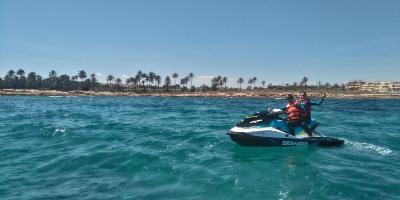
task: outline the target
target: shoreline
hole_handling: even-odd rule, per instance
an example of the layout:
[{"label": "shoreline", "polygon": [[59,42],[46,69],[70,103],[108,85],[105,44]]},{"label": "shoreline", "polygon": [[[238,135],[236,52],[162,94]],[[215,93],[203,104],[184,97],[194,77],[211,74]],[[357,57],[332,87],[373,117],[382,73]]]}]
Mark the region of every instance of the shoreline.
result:
[{"label": "shoreline", "polygon": [[[4,89],[0,91],[0,96],[59,96],[63,97],[70,96],[123,96],[134,97],[147,96],[170,97],[215,97],[238,98],[285,98],[288,93],[297,93],[300,91],[273,91],[267,90],[245,91],[247,90],[239,91],[225,91],[191,92],[145,92],[141,93],[129,92],[91,91],[69,91],[45,90],[23,89]],[[338,99],[400,99],[400,93],[371,93],[361,92],[317,91],[307,91],[311,98],[315,98],[325,93],[326,93],[327,98]]]}]

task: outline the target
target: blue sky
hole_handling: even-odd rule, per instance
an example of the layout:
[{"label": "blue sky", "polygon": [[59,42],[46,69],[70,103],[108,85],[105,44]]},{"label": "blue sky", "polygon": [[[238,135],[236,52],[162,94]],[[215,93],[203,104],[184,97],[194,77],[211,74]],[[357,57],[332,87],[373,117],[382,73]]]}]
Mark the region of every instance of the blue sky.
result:
[{"label": "blue sky", "polygon": [[208,78],[215,75],[227,76],[230,85],[235,85],[238,77],[249,78],[254,76],[269,83],[279,84],[300,81],[303,76],[307,76],[311,83],[319,81],[337,83],[358,79],[369,80],[400,80],[400,0],[372,0],[307,0],[297,1],[275,0],[153,0],[131,1],[119,0],[114,1],[92,0],[34,0],[0,0],[0,75],[2,76],[10,69],[24,68],[27,72],[34,71],[46,76],[52,68],[59,73],[76,74],[81,68],[90,73],[98,73],[100,79],[104,79],[104,75],[110,74],[124,78],[141,70],[145,72],[153,71],[164,77],[176,72],[182,76],[192,72],[197,76],[196,83],[209,82]]}]

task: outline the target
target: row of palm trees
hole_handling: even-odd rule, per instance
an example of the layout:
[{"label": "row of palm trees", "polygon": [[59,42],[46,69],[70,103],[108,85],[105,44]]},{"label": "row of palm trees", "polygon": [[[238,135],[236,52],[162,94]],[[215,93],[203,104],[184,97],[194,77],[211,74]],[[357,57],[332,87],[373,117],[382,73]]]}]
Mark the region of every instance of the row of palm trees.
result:
[{"label": "row of palm trees", "polygon": [[[161,76],[156,74],[153,72],[145,73],[141,71],[138,71],[135,76],[130,77],[125,80],[126,85],[122,85],[122,79],[109,74],[106,78],[107,84],[98,83],[96,75],[93,73],[88,76],[84,70],[81,70],[75,75],[70,76],[65,74],[58,76],[55,70],[50,71],[48,77],[44,78],[35,72],[31,72],[25,77],[25,70],[21,69],[16,70],[9,70],[4,77],[4,79],[0,78],[0,88],[23,89],[45,89],[68,90],[100,90],[130,88],[145,90],[148,88],[166,88],[167,90],[171,88],[178,89],[185,89],[190,82],[190,88],[193,88],[192,82],[194,77],[194,73],[190,73],[181,79],[179,84],[176,83],[179,76],[178,73],[174,73],[170,76],[167,76],[164,81],[164,85],[161,86],[162,81]],[[172,78],[175,84],[172,84],[171,76]]]},{"label": "row of palm trees", "polygon": [[[163,90],[167,91],[172,90],[183,90],[190,89],[191,91],[200,90],[215,90],[228,89],[227,86],[228,78],[218,75],[211,79],[211,87],[204,84],[197,88],[193,86],[192,82],[194,78],[194,74],[190,73],[179,80],[179,76],[178,73],[174,73],[170,76],[166,76],[162,85],[162,77],[154,72],[145,73],[139,70],[135,75],[126,79],[124,84],[122,84],[123,80],[120,78],[109,74],[106,78],[106,84],[99,83],[95,73],[91,73],[89,76],[84,70],[79,70],[77,74],[71,76],[64,74],[58,76],[55,70],[50,71],[48,77],[44,78],[35,72],[31,72],[26,75],[25,71],[22,68],[17,70],[9,70],[2,80],[0,77],[0,88],[26,89],[44,89],[69,90],[135,90],[133,91]],[[271,84],[268,84],[267,88],[292,88],[307,87],[308,78],[304,77],[299,83],[287,84],[283,86],[275,86]],[[261,81],[262,87],[256,87],[257,77],[254,77],[247,80],[248,85],[246,89],[264,89],[265,87],[266,81]],[[239,90],[241,90],[245,80],[241,77],[236,81],[239,85]],[[317,87],[331,87],[330,84],[321,85],[320,81]]]},{"label": "row of palm trees", "polygon": [[[26,75],[25,70],[21,69],[16,70],[18,71],[9,70],[2,80],[0,77],[0,87],[2,88],[25,89],[23,88],[36,89],[41,89],[45,88],[48,89],[71,90],[76,89],[84,90],[95,89],[97,84],[96,74],[90,74],[90,78],[86,79],[87,75],[84,70],[80,70],[77,75],[71,76],[64,74],[57,76],[57,72],[53,70],[49,72],[48,78],[44,78],[40,75],[35,72],[31,72]],[[80,79],[80,82],[77,80]]]},{"label": "row of palm trees", "polygon": [[[250,78],[248,81],[248,82],[250,89],[253,84],[253,88],[255,88],[257,79],[256,77],[252,77],[254,78]],[[237,81],[238,85],[239,83],[239,87],[241,90],[241,86],[244,82],[244,79],[240,77]],[[266,88],[265,87],[266,82],[264,80],[260,83],[262,84],[262,88]]]},{"label": "row of palm trees", "polygon": [[[213,78],[212,78],[211,82],[212,88],[218,88],[222,89],[223,85],[226,90],[227,88],[226,84],[228,80],[228,78],[226,77],[219,76],[219,75]],[[248,89],[255,88],[256,88],[256,84],[257,78],[255,77],[248,79],[248,85],[249,83]],[[241,77],[239,77],[237,81],[237,83],[239,84],[239,88],[241,91],[242,87],[243,82],[244,84],[244,79]],[[265,88],[266,81],[263,80],[261,83],[262,84],[262,88]],[[271,86],[272,86],[272,84],[268,85]]]},{"label": "row of palm trees", "polygon": [[[145,73],[139,70],[134,76],[127,78],[125,82],[126,86],[130,87],[132,86],[136,89],[156,88],[160,88],[161,86],[162,80],[161,76],[156,74],[153,72]],[[180,85],[176,83],[177,80],[179,76],[177,73],[174,73],[170,76],[166,76],[163,87],[169,88],[171,86],[176,88],[180,86],[184,87],[183,88],[187,87],[187,85],[190,81],[190,87],[192,87],[192,81],[194,77],[194,73],[190,73],[186,76],[180,80]],[[121,78],[116,78],[112,75],[108,75],[106,79],[110,86],[112,85],[112,81],[115,80],[115,82],[119,87],[122,82]],[[171,80],[171,76],[174,81],[174,83],[172,86]]]}]

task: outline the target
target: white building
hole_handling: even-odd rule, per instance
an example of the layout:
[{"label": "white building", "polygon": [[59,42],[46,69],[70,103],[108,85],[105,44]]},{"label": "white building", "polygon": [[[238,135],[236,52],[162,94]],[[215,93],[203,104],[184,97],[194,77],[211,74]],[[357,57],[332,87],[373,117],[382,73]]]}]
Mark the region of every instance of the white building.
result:
[{"label": "white building", "polygon": [[396,93],[400,92],[400,83],[399,81],[395,82],[391,81],[377,82],[368,82],[354,81],[347,84],[346,85],[346,89],[353,90],[358,90],[371,92],[390,93]]}]

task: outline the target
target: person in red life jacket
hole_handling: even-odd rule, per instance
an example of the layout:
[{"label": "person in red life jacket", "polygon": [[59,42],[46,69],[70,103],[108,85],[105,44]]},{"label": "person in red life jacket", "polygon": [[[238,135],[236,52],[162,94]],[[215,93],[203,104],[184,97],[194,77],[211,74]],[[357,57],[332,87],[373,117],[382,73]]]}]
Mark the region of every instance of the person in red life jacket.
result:
[{"label": "person in red life jacket", "polygon": [[314,102],[312,102],[309,98],[308,100],[307,94],[305,91],[301,91],[299,96],[299,100],[297,102],[301,104],[305,110],[302,115],[302,122],[307,124],[305,125],[307,125],[311,123],[311,114],[312,106],[314,105],[319,106],[323,103],[326,96],[324,93],[324,95],[318,103]]},{"label": "person in red life jacket", "polygon": [[306,111],[302,105],[296,101],[294,101],[294,98],[292,94],[288,94],[287,99],[288,102],[286,106],[283,108],[281,110],[286,112],[288,116],[287,119],[287,121],[289,132],[291,135],[295,136],[295,127],[300,126],[302,126],[304,130],[308,133],[308,128],[307,126],[303,126],[302,121],[302,113]]}]

